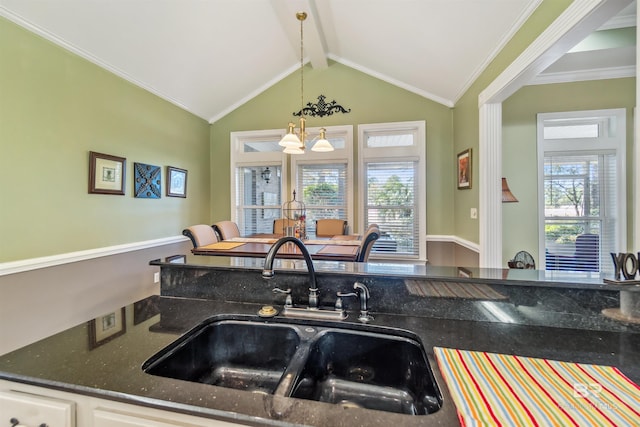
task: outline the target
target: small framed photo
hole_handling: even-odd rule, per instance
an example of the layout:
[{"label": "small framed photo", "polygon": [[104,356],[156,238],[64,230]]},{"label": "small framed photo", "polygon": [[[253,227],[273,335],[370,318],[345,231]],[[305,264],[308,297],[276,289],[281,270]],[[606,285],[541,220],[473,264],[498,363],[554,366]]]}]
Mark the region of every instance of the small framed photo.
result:
[{"label": "small framed photo", "polygon": [[89,162],[89,193],[102,194],[125,195],[126,158],[99,153],[91,151]]},{"label": "small framed photo", "polygon": [[161,198],[161,168],[157,166],[140,163],[134,163],[134,174],[135,172],[134,181],[134,190],[136,198],[140,198],[157,199]]},{"label": "small framed photo", "polygon": [[123,307],[122,309],[89,321],[88,323],[89,335],[89,347],[91,350],[106,343],[115,338],[122,335],[126,332],[126,323],[125,308]]},{"label": "small framed photo", "polygon": [[472,149],[470,148],[461,152],[457,156],[457,189],[472,189]]},{"label": "small framed photo", "polygon": [[167,171],[166,194],[169,197],[179,197],[186,198],[187,182],[187,170],[174,167],[171,166],[167,166]]}]

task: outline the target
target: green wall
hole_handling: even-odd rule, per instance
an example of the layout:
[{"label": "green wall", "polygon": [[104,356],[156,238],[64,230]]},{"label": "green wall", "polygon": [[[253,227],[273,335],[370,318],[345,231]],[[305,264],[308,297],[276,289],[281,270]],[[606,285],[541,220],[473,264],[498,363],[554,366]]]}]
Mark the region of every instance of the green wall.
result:
[{"label": "green wall", "polygon": [[[453,153],[457,153],[471,147],[473,153],[472,184],[471,190],[458,190],[452,185],[451,190],[454,194],[455,235],[472,242],[479,242],[479,221],[470,217],[470,208],[479,207],[479,187],[478,182],[481,157],[479,150],[479,122],[478,95],[535,40],[572,2],[571,0],[544,0],[525,23],[459,100],[455,103],[454,114],[454,144]],[[451,157],[450,162],[455,163],[455,157]],[[479,216],[484,213],[479,212]]]},{"label": "green wall", "polygon": [[503,103],[503,173],[508,179],[511,190],[518,199],[519,203],[503,204],[503,260],[504,264],[520,250],[524,250],[532,254],[538,264],[540,261],[539,246],[538,207],[537,134],[536,127],[537,113],[623,108],[627,111],[626,119],[627,131],[627,211],[628,249],[632,250],[633,171],[638,167],[633,165],[633,110],[636,104],[635,93],[636,78],[622,78],[617,79],[532,86],[526,86],[522,88]]},{"label": "green wall", "polygon": [[[193,223],[208,221],[210,205],[209,148],[209,127],[207,122],[0,17],[0,173],[0,262],[38,257],[179,235],[184,227]],[[187,199],[164,197],[158,200],[133,198],[133,162],[163,166],[163,186],[165,178],[164,167],[168,165],[188,169]],[[126,196],[88,194],[89,150],[127,158]]]},{"label": "green wall", "polygon": [[[453,234],[454,227],[451,215],[453,208],[452,194],[450,189],[454,182],[453,164],[448,160],[452,158],[452,109],[338,63],[331,62],[328,68],[319,70],[306,66],[304,70],[305,102],[315,101],[320,93],[351,110],[349,114],[337,114],[323,118],[308,118],[307,126],[354,125],[354,160],[357,155],[357,124],[426,120],[427,196],[427,234]],[[212,203],[212,217],[214,221],[230,218],[230,171],[229,160],[230,132],[265,129],[285,129],[288,122],[293,119],[292,112],[300,109],[300,73],[295,72],[250,101],[211,125]]]}]

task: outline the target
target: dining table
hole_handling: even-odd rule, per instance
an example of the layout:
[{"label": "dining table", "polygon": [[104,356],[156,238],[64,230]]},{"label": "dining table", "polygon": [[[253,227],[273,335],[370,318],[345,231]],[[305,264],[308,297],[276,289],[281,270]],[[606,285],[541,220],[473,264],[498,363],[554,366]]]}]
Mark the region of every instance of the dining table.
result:
[{"label": "dining table", "polygon": [[[284,235],[261,233],[243,237],[236,237],[192,249],[192,253],[196,255],[243,257],[254,257],[258,258],[265,257],[275,242]],[[345,261],[352,262],[356,261],[361,243],[359,235],[340,235],[327,238],[317,238],[301,239],[313,260]],[[291,243],[282,245],[278,250],[275,258],[298,259],[303,259],[303,254],[297,246]]]}]

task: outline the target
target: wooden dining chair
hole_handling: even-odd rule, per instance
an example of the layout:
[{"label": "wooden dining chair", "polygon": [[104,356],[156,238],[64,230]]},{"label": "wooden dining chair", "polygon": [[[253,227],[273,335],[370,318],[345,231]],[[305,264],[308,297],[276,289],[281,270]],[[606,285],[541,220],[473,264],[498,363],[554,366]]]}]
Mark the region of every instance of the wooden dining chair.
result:
[{"label": "wooden dining chair", "polygon": [[318,219],[316,222],[316,237],[330,237],[338,235],[345,235],[347,231],[347,221],[340,219]]},{"label": "wooden dining chair", "polygon": [[227,240],[234,237],[240,237],[239,229],[236,223],[228,220],[223,220],[225,221],[221,221],[214,223],[213,227],[218,236],[220,240]]},{"label": "wooden dining chair", "polygon": [[356,262],[366,262],[372,249],[372,247],[375,242],[380,236],[380,230],[376,227],[372,227],[370,226],[364,236],[363,236],[358,254],[356,258]]},{"label": "wooden dining chair", "polygon": [[295,225],[295,220],[284,218],[279,218],[274,220],[273,225],[273,232],[274,234],[285,235],[286,233],[286,227],[294,227]]},{"label": "wooden dining chair", "polygon": [[208,245],[214,243],[218,242],[219,240],[212,226],[204,224],[199,224],[188,227],[182,231],[182,234],[190,239],[194,247],[195,248]]}]

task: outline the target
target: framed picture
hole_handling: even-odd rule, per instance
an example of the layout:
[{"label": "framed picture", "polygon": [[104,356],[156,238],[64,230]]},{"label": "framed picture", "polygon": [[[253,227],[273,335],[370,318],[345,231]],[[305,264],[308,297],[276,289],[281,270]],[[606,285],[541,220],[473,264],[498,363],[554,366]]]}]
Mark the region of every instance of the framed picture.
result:
[{"label": "framed picture", "polygon": [[126,158],[99,153],[91,151],[89,161],[89,193],[103,194],[124,195],[125,191]]},{"label": "framed picture", "polygon": [[468,149],[461,152],[457,155],[457,189],[472,189],[472,149]]},{"label": "framed picture", "polygon": [[187,170],[182,169],[170,166],[167,166],[167,172],[166,195],[169,197],[179,197],[186,198],[187,178]]},{"label": "framed picture", "polygon": [[134,163],[134,181],[135,198],[146,198],[157,199],[161,197],[161,167],[139,163]]},{"label": "framed picture", "polygon": [[104,344],[117,337],[123,335],[126,331],[126,325],[125,308],[123,307],[122,309],[106,315],[99,317],[88,322],[89,336],[89,348],[93,349]]}]

